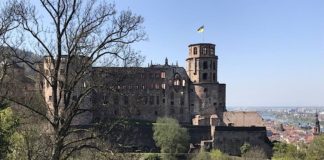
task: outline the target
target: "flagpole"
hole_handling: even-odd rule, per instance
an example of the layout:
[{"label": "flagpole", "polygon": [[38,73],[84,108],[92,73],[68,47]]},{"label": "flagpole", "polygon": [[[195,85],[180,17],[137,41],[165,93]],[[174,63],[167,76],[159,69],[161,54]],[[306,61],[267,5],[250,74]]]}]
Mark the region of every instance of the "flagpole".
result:
[{"label": "flagpole", "polygon": [[203,42],[202,40],[203,44],[205,41],[204,42],[205,38],[205,33],[204,32],[206,31],[203,31],[203,36],[202,34],[203,38]]},{"label": "flagpole", "polygon": [[202,27],[199,27],[197,31],[200,33],[203,32],[202,35],[202,43],[204,43],[204,38],[205,40],[204,35],[204,25],[200,26]]}]

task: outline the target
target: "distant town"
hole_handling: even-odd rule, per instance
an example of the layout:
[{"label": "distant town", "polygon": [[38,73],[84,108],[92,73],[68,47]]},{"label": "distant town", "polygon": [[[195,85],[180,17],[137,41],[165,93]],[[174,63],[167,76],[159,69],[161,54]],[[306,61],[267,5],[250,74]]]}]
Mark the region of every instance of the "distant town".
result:
[{"label": "distant town", "polygon": [[229,110],[238,111],[238,110],[243,111],[257,111],[262,117],[264,121],[264,125],[266,126],[267,130],[267,135],[271,141],[280,141],[293,144],[310,143],[314,138],[314,129],[316,120],[315,115],[318,114],[318,119],[320,123],[320,129],[321,133],[323,132],[324,120],[324,107],[309,107],[304,107],[229,107]]}]

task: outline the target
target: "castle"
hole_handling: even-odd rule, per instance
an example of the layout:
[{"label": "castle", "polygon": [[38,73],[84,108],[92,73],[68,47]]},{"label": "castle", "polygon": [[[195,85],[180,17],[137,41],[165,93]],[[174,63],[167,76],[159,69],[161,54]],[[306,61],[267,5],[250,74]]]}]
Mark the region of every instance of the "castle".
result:
[{"label": "castle", "polygon": [[[215,44],[205,43],[189,44],[189,50],[186,69],[177,65],[170,65],[167,58],[163,65],[154,65],[152,64],[147,67],[98,67],[92,65],[92,61],[89,57],[83,56],[74,57],[73,61],[69,61],[67,56],[62,56],[58,79],[59,94],[62,95],[62,91],[64,92],[65,83],[72,83],[74,78],[80,78],[75,88],[71,94],[72,103],[81,97],[83,102],[79,105],[81,109],[88,109],[92,111],[80,114],[73,120],[73,125],[89,125],[105,121],[111,119],[120,118],[153,122],[159,117],[171,117],[177,119],[182,125],[188,129],[191,138],[190,143],[197,147],[211,146],[231,155],[240,155],[240,147],[246,142],[262,148],[270,155],[271,153],[271,144],[266,134],[266,129],[263,124],[262,119],[256,112],[230,112],[226,110],[226,85],[218,82],[217,74],[218,56],[216,55]],[[48,78],[35,78],[37,81],[30,84],[40,91],[50,109],[53,103],[52,86],[49,81],[53,72],[53,66],[50,57],[44,57],[42,61],[39,65],[40,70]],[[152,129],[146,127],[143,128],[139,127],[136,129],[139,134],[131,134],[136,137],[126,138],[133,140],[132,145],[154,147],[154,140],[146,137],[152,137]],[[78,69],[86,67],[86,73],[81,77],[77,76]],[[83,91],[89,88],[92,88],[86,96],[82,95]],[[66,70],[66,63],[70,63],[69,71]],[[18,67],[19,73],[24,71]],[[63,99],[59,102],[63,104]],[[61,99],[66,98],[62,96]]]},{"label": "castle", "polygon": [[[191,124],[194,117],[204,117],[208,118],[212,116],[216,119],[219,126],[222,123],[221,118],[226,110],[225,95],[225,84],[218,83],[217,76],[217,64],[218,58],[215,53],[215,45],[209,43],[189,44],[189,54],[187,60],[187,69],[174,65],[169,65],[167,58],[164,65],[151,65],[148,67],[89,67],[90,75],[83,83],[87,83],[94,86],[99,86],[83,101],[89,106],[94,107],[96,111],[91,115],[85,116],[80,123],[88,123],[101,121],[108,117],[115,118],[127,117],[131,119],[154,121],[159,117],[169,116],[177,119],[180,123]],[[52,100],[51,86],[44,81],[44,96],[49,105]],[[51,67],[49,65],[50,57],[44,57],[44,69],[46,74],[50,74]],[[61,59],[63,66],[65,61]]]},{"label": "castle", "polygon": [[[94,109],[92,113],[85,113],[78,116],[74,122],[75,125],[79,125],[96,123],[116,118],[123,118],[153,122],[159,117],[171,117],[177,119],[183,126],[187,127],[191,138],[190,143],[197,147],[210,146],[221,149],[224,152],[234,155],[240,155],[240,148],[245,142],[262,147],[270,156],[271,152],[271,144],[267,137],[265,128],[263,125],[262,118],[255,112],[228,112],[226,109],[226,85],[218,82],[217,73],[218,57],[216,54],[215,44],[207,43],[199,43],[189,45],[189,50],[186,69],[177,65],[170,65],[167,58],[163,65],[154,65],[152,64],[147,67],[103,67],[87,66],[89,73],[86,77],[83,77],[77,89],[71,98],[76,100],[79,95],[78,90],[90,85],[94,88],[88,96],[84,98],[81,108],[89,108]],[[152,137],[151,129],[138,127],[135,132],[141,132],[133,136],[137,137],[127,138],[137,142],[127,142],[128,145],[139,145],[137,146],[152,144],[145,148],[150,148],[154,146],[153,139],[148,140],[147,137]],[[44,82],[44,96],[48,104],[52,102],[51,87]],[[50,58],[45,57],[43,62],[45,73],[50,73],[51,67],[49,64]],[[86,62],[90,60],[86,57],[80,57],[77,61]],[[63,57],[62,61],[63,67],[67,60]],[[76,70],[79,66],[73,66]],[[63,76],[64,71],[60,71]]]}]

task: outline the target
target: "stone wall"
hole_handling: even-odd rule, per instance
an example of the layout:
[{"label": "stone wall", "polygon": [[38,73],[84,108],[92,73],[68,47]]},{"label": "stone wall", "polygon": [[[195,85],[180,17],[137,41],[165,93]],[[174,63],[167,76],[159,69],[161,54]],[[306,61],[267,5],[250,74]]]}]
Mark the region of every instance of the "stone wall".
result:
[{"label": "stone wall", "polygon": [[234,127],[220,126],[216,126],[215,128],[214,139],[214,148],[220,149],[221,151],[230,155],[237,156],[238,156],[242,153],[240,153],[240,148],[245,142],[250,144],[251,146],[255,146],[259,147],[265,151],[267,154],[269,158],[272,153],[272,148],[271,143],[268,138],[266,134],[266,128],[264,127]]}]

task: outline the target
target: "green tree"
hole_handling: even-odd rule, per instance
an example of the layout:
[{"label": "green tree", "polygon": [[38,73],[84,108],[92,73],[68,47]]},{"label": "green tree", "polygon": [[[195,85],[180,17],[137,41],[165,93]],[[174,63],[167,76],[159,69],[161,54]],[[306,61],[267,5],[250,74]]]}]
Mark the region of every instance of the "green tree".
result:
[{"label": "green tree", "polygon": [[161,148],[161,153],[165,153],[167,154],[162,154],[163,158],[166,159],[175,159],[175,155],[178,153],[182,153],[187,151],[185,150],[189,148],[188,147],[189,136],[186,128],[181,127],[177,120],[175,119],[164,117],[166,118],[158,118],[156,122],[153,127],[154,133],[153,137],[155,141],[157,146]]},{"label": "green tree", "polygon": [[251,149],[251,145],[249,143],[245,142],[240,148],[241,154],[242,156],[244,154]]},{"label": "green tree", "polygon": [[274,143],[273,152],[273,157],[271,157],[275,160],[300,160],[305,159],[305,154],[302,150],[298,150],[297,147],[291,144],[288,144],[280,142],[276,142]]},{"label": "green tree", "polygon": [[201,149],[199,153],[194,157],[193,158],[192,160],[211,160],[211,156],[210,156],[209,152],[207,152],[203,149]]},{"label": "green tree", "polygon": [[265,152],[262,148],[254,146],[249,149],[243,154],[242,153],[242,157],[253,159],[268,159],[268,158]]},{"label": "green tree", "polygon": [[309,160],[323,160],[324,158],[324,135],[320,135],[320,136],[315,137],[311,144],[309,146],[307,150],[307,154],[306,159]]},{"label": "green tree", "polygon": [[16,136],[15,132],[15,128],[18,126],[18,122],[17,118],[15,118],[11,109],[12,108],[5,108],[7,109],[0,110],[0,159],[4,159],[10,151],[10,145],[12,137],[12,136]]},{"label": "green tree", "polygon": [[210,155],[212,160],[229,160],[231,159],[230,156],[224,153],[223,153],[218,149],[214,149],[210,151]]}]

